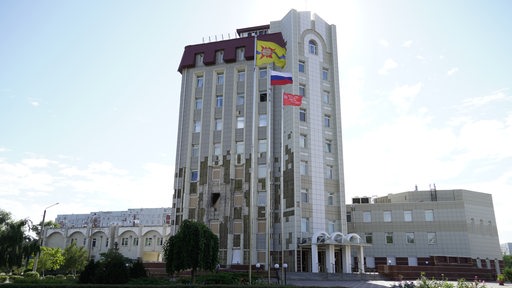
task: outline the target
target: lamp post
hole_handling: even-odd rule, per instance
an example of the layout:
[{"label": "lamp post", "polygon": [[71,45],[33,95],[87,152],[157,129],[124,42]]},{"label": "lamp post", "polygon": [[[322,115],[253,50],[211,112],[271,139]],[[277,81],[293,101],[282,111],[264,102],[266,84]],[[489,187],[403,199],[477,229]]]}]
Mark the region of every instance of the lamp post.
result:
[{"label": "lamp post", "polygon": [[287,267],[288,267],[287,263],[283,263],[284,273],[284,284],[286,287],[287,283]]},{"label": "lamp post", "polygon": [[279,266],[280,268],[279,264],[275,263],[277,264],[274,264],[274,266],[276,273],[276,277],[278,284],[280,284],[279,273]]},{"label": "lamp post", "polygon": [[[45,230],[45,222],[46,210],[50,208],[59,204],[59,202],[58,202],[49,206],[44,209],[42,222],[41,226],[40,237],[40,245],[41,247],[44,246],[45,233],[44,228]],[[33,266],[33,271],[36,271],[37,269],[38,260],[40,256],[40,250],[36,255]]]}]

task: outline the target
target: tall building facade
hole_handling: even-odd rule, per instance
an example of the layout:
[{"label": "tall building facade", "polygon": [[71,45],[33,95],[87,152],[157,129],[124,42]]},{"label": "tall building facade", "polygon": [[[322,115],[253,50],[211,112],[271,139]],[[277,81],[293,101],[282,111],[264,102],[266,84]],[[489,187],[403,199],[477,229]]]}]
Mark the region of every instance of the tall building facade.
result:
[{"label": "tall building facade", "polygon": [[[238,38],[186,46],[178,70],[182,76],[180,102],[180,118],[178,135],[173,204],[176,213],[175,228],[185,219],[203,222],[220,238],[220,261],[222,265],[259,264],[266,268],[278,264],[287,263],[290,271],[349,271],[350,257],[341,256],[352,246],[341,245],[343,241],[333,241],[340,245],[316,246],[326,237],[317,235],[347,234],[342,147],[340,97],[336,29],[314,13],[291,10],[283,19],[265,25],[237,30]],[[272,64],[255,67],[255,38],[287,47],[286,66],[282,69]],[[270,86],[269,75],[271,70],[292,73],[294,84],[282,86]],[[304,96],[300,107],[282,106],[282,92]]]}]

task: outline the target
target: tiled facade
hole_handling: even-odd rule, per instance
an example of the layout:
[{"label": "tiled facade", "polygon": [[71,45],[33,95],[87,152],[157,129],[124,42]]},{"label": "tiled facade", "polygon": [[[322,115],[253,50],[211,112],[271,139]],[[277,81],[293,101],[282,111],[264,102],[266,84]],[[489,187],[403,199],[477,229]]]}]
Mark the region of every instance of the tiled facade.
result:
[{"label": "tiled facade", "polygon": [[[291,10],[283,19],[266,25],[238,30],[239,38],[195,45],[186,46],[179,68],[182,78],[182,83],[173,206],[176,210],[176,225],[186,218],[206,223],[220,238],[220,262],[225,265],[262,263],[266,267],[275,263],[287,263],[290,271],[313,271],[310,254],[304,253],[300,243],[311,242],[311,236],[321,231],[347,233],[341,135],[340,93],[336,37],[336,27],[309,12]],[[254,69],[254,34],[258,34],[258,39],[274,42],[287,47],[287,64],[283,70],[271,65]],[[292,85],[269,87],[269,74],[271,69],[292,73],[294,81]],[[282,92],[304,95],[302,107],[281,107]]]}]

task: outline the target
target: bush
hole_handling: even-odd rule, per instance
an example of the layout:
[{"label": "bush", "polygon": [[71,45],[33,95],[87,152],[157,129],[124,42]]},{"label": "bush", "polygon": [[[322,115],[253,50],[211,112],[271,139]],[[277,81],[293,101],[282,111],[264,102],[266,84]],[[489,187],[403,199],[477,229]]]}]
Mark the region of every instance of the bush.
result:
[{"label": "bush", "polygon": [[84,270],[80,273],[79,278],[79,282],[82,283],[94,283],[95,271],[97,268],[97,266],[94,260],[90,260],[88,264],[85,266]]},{"label": "bush", "polygon": [[25,278],[32,279],[39,279],[40,277],[39,273],[35,271],[30,271],[25,273],[24,273],[23,277]]},{"label": "bush", "polygon": [[55,276],[55,279],[60,279],[61,280],[66,279],[66,276],[62,274],[59,274]]},{"label": "bush", "polygon": [[2,283],[6,282],[9,277],[8,276],[4,274],[5,275],[0,275],[0,283]]},{"label": "bush", "polygon": [[238,284],[240,283],[240,275],[233,273],[224,272],[222,273],[209,274],[198,276],[196,282],[199,283],[208,285],[209,284],[223,284],[227,285]]},{"label": "bush", "polygon": [[130,273],[130,278],[135,278],[133,279],[140,278],[146,278],[147,276],[147,272],[143,264],[140,260],[137,260],[130,268],[129,275]]},{"label": "bush", "polygon": [[508,267],[503,270],[503,274],[505,275],[505,280],[508,281],[512,281],[512,268]]}]

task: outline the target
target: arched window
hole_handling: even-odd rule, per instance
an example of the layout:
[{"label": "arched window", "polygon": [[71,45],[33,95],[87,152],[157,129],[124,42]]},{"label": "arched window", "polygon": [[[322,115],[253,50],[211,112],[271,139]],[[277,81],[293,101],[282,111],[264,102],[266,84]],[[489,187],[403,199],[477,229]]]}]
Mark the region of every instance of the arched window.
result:
[{"label": "arched window", "polygon": [[318,45],[314,40],[310,40],[309,43],[309,53],[311,54],[318,55]]}]

